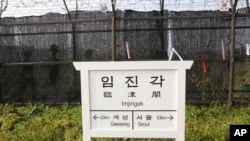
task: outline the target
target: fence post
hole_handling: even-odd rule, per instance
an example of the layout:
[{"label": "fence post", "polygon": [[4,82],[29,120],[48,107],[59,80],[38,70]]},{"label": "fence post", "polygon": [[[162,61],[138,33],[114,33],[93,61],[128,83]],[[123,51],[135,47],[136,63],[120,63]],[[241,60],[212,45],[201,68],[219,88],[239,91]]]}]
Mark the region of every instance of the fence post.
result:
[{"label": "fence post", "polygon": [[116,0],[111,0],[112,8],[112,61],[116,61],[116,19],[115,4]]},{"label": "fence post", "polygon": [[[165,46],[164,40],[165,42],[164,37],[164,20],[162,19],[158,20],[160,21],[160,34],[159,32],[160,36],[161,44],[161,48],[160,52],[161,50],[160,56],[161,54],[161,59],[165,58],[164,57],[164,51],[165,49],[164,44]],[[160,0],[160,16],[163,17],[164,17],[164,0]]]},{"label": "fence post", "polygon": [[235,41],[235,32],[236,16],[236,8],[238,0],[235,0],[235,1],[234,5],[232,1],[231,0],[232,11],[230,27],[231,27],[230,30],[230,58],[229,75],[229,88],[228,103],[228,107],[231,107],[232,106],[233,94],[233,87],[234,71],[234,57]]}]

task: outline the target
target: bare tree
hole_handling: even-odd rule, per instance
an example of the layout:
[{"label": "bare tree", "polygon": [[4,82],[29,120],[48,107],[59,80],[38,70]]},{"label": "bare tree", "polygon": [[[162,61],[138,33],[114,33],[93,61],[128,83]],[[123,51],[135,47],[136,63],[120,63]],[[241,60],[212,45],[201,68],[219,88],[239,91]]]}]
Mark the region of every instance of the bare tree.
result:
[{"label": "bare tree", "polygon": [[0,6],[0,19],[2,17],[2,13],[7,9],[8,5],[8,0],[1,0],[0,3],[1,1]]}]

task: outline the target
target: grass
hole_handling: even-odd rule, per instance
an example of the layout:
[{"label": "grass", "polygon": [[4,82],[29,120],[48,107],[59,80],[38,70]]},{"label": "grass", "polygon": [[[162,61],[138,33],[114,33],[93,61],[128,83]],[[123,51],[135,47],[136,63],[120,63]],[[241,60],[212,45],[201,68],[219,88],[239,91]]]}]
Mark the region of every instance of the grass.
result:
[{"label": "grass", "polygon": [[[19,106],[11,105],[5,104],[7,105],[0,105],[0,141],[70,141],[78,141],[82,140],[81,105],[65,105],[57,106],[35,105],[31,105]],[[250,106],[244,106],[234,107],[228,110],[227,106],[219,105],[213,105],[215,106],[206,107],[186,106],[186,120],[185,135],[186,141],[225,141],[229,140],[229,128],[230,124],[250,124]],[[118,138],[94,138],[93,141],[169,141],[169,139],[148,139],[144,138],[140,139]]]},{"label": "grass", "polygon": [[2,105],[0,111],[0,140],[3,141],[61,141],[65,140],[66,141],[79,141],[82,139],[81,118],[81,111],[80,106],[68,106],[68,105],[52,107],[43,105],[34,105],[20,106],[6,105]]},{"label": "grass", "polygon": [[250,107],[233,107],[232,109],[228,109],[227,106],[218,106],[204,107],[200,107],[188,106],[186,112],[186,140],[189,141],[225,141],[229,140],[229,126],[232,124],[249,124],[250,122]]}]

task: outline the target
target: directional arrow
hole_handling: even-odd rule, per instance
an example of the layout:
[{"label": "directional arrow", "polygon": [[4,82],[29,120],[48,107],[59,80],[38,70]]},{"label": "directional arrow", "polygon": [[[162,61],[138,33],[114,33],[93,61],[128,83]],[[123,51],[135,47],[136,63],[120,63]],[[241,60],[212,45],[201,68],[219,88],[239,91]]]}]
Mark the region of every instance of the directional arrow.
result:
[{"label": "directional arrow", "polygon": [[96,118],[100,118],[96,115],[95,114],[93,118],[96,120],[98,119]]},{"label": "directional arrow", "polygon": [[170,116],[166,118],[170,119],[170,121],[173,120],[174,117],[171,115]]}]

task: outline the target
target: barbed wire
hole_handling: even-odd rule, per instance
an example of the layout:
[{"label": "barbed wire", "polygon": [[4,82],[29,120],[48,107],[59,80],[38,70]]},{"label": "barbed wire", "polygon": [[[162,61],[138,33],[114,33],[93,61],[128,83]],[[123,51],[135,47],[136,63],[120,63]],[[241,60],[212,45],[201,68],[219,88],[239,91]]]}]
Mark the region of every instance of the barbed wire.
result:
[{"label": "barbed wire", "polygon": [[[60,13],[64,14],[68,12],[67,11],[63,3],[63,0],[9,0],[8,8],[3,12],[2,17],[13,17],[30,16],[34,15],[35,16],[42,15],[48,13]],[[195,11],[204,10],[202,11],[209,10],[220,10],[221,2],[228,2],[231,0],[164,0],[164,10],[175,11]],[[108,11],[112,11],[111,4],[111,0],[68,0],[66,1],[69,11],[83,10],[86,11],[102,11],[104,12]],[[116,10],[123,10],[146,11],[155,11],[153,10],[160,11],[160,0],[116,0]],[[249,7],[247,0],[239,0],[237,8]]]}]

